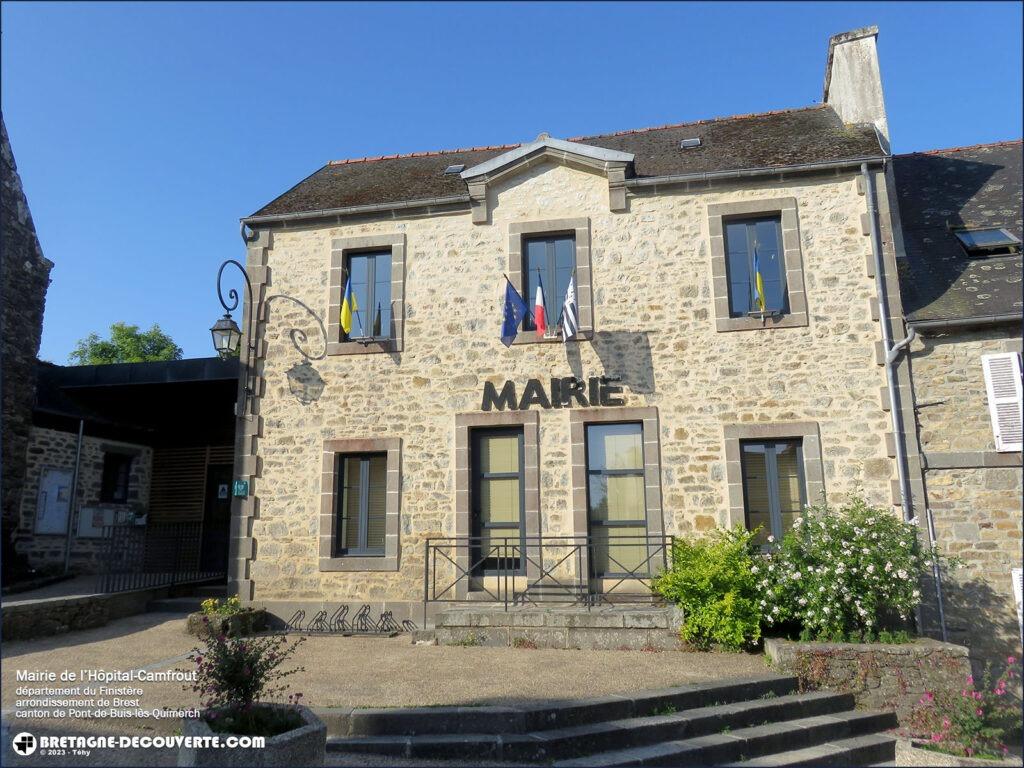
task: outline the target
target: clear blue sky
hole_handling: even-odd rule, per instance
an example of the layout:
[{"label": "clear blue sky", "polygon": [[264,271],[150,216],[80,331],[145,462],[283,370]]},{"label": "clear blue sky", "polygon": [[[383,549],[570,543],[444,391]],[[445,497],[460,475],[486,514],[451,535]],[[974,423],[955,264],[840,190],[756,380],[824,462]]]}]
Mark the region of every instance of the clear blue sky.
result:
[{"label": "clear blue sky", "polygon": [[237,222],[330,159],[528,140],[543,130],[560,137],[808,105],[820,100],[828,36],[872,23],[880,26],[879,48],[894,151],[902,152],[1019,138],[1022,132],[1022,7],[1019,3],[797,4],[289,4],[48,4],[2,4],[2,109],[44,251],[55,264],[47,301],[41,357],[63,364],[77,339],[121,320],[145,326],[158,322],[192,357],[212,354],[208,329],[221,311],[213,290],[217,266],[224,258],[244,258]]}]

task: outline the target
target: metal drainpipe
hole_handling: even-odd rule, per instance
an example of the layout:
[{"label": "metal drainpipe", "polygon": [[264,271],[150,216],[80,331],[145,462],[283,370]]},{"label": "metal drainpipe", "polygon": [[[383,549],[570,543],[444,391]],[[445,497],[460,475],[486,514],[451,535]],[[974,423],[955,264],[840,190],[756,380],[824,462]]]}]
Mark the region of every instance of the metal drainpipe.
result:
[{"label": "metal drainpipe", "polygon": [[876,290],[879,302],[879,319],[882,327],[883,345],[885,353],[885,366],[890,403],[890,408],[904,521],[909,521],[913,519],[910,488],[907,470],[903,426],[894,367],[895,358],[912,340],[915,334],[912,328],[909,335],[895,346],[892,340],[882,255],[882,247],[878,224],[878,210],[873,178],[870,173],[868,163],[862,163],[861,172],[864,179],[869,217],[870,238],[875,270]]},{"label": "metal drainpipe", "polygon": [[80,419],[76,451],[75,465],[73,475],[69,504],[65,543],[64,564],[64,574],[69,573],[71,550],[71,541],[73,521],[79,476],[80,460],[83,439],[84,425],[84,419]]}]

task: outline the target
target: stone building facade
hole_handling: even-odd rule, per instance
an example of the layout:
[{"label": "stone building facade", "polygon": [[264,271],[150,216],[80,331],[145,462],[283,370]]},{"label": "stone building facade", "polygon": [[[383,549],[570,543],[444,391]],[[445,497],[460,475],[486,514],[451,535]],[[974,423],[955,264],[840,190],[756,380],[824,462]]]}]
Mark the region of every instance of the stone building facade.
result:
[{"label": "stone building facade", "polygon": [[[101,534],[103,525],[144,516],[148,507],[153,450],[147,446],[84,436],[82,442],[76,498],[69,507],[73,516],[70,552],[70,568],[75,574],[94,573],[101,569],[105,550]],[[66,531],[47,533],[37,525],[37,516],[46,503],[41,494],[41,481],[49,470],[64,470],[69,481],[73,477],[78,445],[78,434],[35,426],[31,431],[27,454],[26,481],[23,493],[17,548],[35,568],[46,569],[63,569],[67,538]],[[111,501],[105,497],[103,485],[104,468],[108,455],[128,458],[129,469],[125,478],[126,490],[124,501]]]},{"label": "stone building facade", "polygon": [[[525,144],[332,163],[248,218],[248,269],[258,301],[273,293],[298,300],[275,303],[255,321],[251,335],[259,354],[249,397],[240,397],[235,461],[251,491],[233,510],[232,588],[282,617],[368,603],[401,619],[418,615],[439,557],[427,540],[478,536],[483,481],[490,481],[476,435],[512,429],[522,444],[515,472],[521,497],[517,536],[548,565],[541,541],[596,538],[606,508],[594,502],[597,475],[632,474],[638,484],[614,503],[638,502],[641,516],[618,524],[652,538],[751,523],[749,452],[772,453],[778,466],[795,446],[799,458],[788,490],[773,486],[775,496],[837,503],[855,491],[899,514],[902,487],[890,451],[893,429],[880,355],[879,284],[887,294],[894,339],[903,332],[894,247],[898,225],[885,181],[885,112],[878,99],[863,106],[873,119],[843,120],[856,95],[848,74],[874,55],[874,29],[834,38],[828,68],[845,74],[843,96],[818,107],[560,141],[544,134]],[[538,338],[524,329],[507,349],[498,338],[506,276],[530,302],[524,253],[536,240],[573,243],[580,321],[578,339]],[[735,224],[756,219],[776,222],[785,308],[776,314],[737,312],[731,302]],[[390,329],[380,337],[352,339],[337,322],[353,256],[387,253],[390,270],[375,290],[389,293]],[[342,540],[353,489],[366,488],[366,475],[338,482],[344,467],[379,456],[381,547],[370,556]],[[323,388],[316,399],[296,397],[287,376],[297,361],[292,332],[318,335],[304,307],[327,319],[323,355],[312,360]],[[596,463],[593,426],[620,424],[636,442],[632,468],[607,471]],[[452,594],[487,598],[486,567],[474,587],[472,553],[454,547],[446,574],[460,582]],[[542,568],[527,553],[519,579],[526,582]],[[922,490],[919,478],[906,484],[913,504]],[[556,318],[560,303],[548,294],[547,312]],[[896,381],[909,383],[906,363],[899,363]]]},{"label": "stone building facade", "polygon": [[[1022,144],[1018,141],[897,156],[893,162],[906,251],[899,267],[909,326],[918,334],[910,349],[917,431],[910,440],[919,444],[926,499],[918,514],[931,520],[938,549],[963,561],[963,566],[947,574],[942,584],[943,616],[939,615],[937,598],[930,599],[926,619],[932,634],[946,633],[951,641],[968,645],[977,661],[1021,654],[1021,626],[1013,586],[1013,572],[1022,568],[1021,352],[1022,312]],[[984,232],[988,246],[970,247]],[[1007,390],[996,405],[999,386]]]},{"label": "stone building facade", "polygon": [[0,236],[0,370],[0,398],[3,402],[0,417],[0,463],[2,467],[0,507],[5,578],[14,577],[17,561],[10,541],[17,524],[26,471],[26,449],[29,437],[35,386],[35,366],[41,338],[44,305],[52,263],[43,256],[3,120],[0,115],[0,189],[2,232]]}]

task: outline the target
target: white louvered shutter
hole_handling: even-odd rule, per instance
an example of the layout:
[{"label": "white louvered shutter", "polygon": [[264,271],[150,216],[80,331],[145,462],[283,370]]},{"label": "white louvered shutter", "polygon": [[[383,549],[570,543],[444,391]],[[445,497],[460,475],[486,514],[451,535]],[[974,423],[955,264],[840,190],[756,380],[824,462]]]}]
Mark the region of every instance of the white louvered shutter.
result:
[{"label": "white louvered shutter", "polygon": [[982,362],[987,393],[988,403],[997,452],[1019,452],[1024,446],[1024,436],[1022,394],[1021,358],[1016,352],[982,355]]}]

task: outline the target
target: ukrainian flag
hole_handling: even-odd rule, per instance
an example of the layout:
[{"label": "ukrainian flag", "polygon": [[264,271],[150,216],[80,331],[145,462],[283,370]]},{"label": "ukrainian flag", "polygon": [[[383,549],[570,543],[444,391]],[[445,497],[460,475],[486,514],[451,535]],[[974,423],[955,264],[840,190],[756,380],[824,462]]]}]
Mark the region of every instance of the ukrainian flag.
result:
[{"label": "ukrainian flag", "polygon": [[763,278],[760,270],[759,257],[756,244],[754,250],[753,268],[754,274],[754,299],[759,311],[763,314],[765,311],[765,295]]},{"label": "ukrainian flag", "polygon": [[340,325],[346,334],[351,333],[353,316],[358,310],[358,304],[356,298],[351,289],[351,276],[349,276],[346,282],[340,314]]}]

